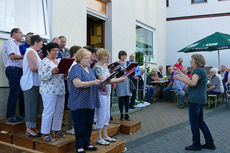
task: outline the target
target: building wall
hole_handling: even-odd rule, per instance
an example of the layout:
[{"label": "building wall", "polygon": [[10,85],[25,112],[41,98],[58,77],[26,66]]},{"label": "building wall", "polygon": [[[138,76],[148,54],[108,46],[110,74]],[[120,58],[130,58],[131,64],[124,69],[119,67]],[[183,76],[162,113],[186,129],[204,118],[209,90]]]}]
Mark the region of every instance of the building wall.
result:
[{"label": "building wall", "polygon": [[135,11],[135,1],[131,0],[113,0],[112,3],[112,57],[112,61],[118,61],[118,51],[123,50],[127,51],[128,55],[135,52],[136,48],[136,30]]},{"label": "building wall", "polygon": [[207,0],[207,3],[205,3],[191,4],[191,0],[182,0],[184,1],[176,0],[169,0],[169,7],[167,7],[167,15],[168,19],[170,17],[189,16],[200,15],[206,14],[210,14],[223,13],[229,12],[230,2],[229,0],[225,1],[211,0]]},{"label": "building wall", "polygon": [[6,111],[6,106],[9,92],[8,88],[4,88],[8,86],[8,81],[5,75],[5,67],[4,67],[2,58],[3,54],[3,44],[5,40],[6,39],[0,39],[0,58],[1,56],[0,65],[0,73],[1,71],[0,76],[0,97],[1,95],[0,102],[0,119],[5,117]]},{"label": "building wall", "polygon": [[166,40],[166,6],[165,8],[166,4],[165,1],[151,0],[144,0],[146,1],[140,0],[135,0],[136,8],[135,6],[136,14],[136,20],[141,22],[155,29],[155,45],[156,53],[155,51],[156,60],[148,65],[151,67],[155,67],[158,65],[160,65],[165,66],[165,62]]},{"label": "building wall", "polygon": [[[190,58],[193,53],[177,53],[177,51],[203,38],[216,32],[220,32],[230,34],[230,30],[228,25],[230,25],[230,16],[224,16],[220,17],[203,18],[195,19],[177,20],[171,21],[167,21],[167,38],[166,42],[167,46],[166,53],[166,65],[172,65],[176,63],[178,58],[181,57],[184,59],[184,65],[190,66]],[[200,4],[191,4],[191,1],[188,2],[182,1],[171,0],[168,8],[167,9],[167,17],[169,18],[173,17],[190,16],[198,15],[211,14],[225,13],[229,11],[230,5],[230,1],[226,1],[208,0],[208,3]],[[206,59],[206,66],[211,66],[218,67],[218,56],[217,52],[196,52],[203,54]],[[220,53],[220,58],[221,64],[225,64],[230,67],[229,59],[230,55],[230,50],[221,50]]]},{"label": "building wall", "polygon": [[3,87],[8,86],[8,82],[6,77],[5,74],[5,69],[2,58],[3,56],[3,44],[5,40],[6,39],[0,39],[0,58],[1,56],[0,65],[0,73],[1,71],[0,76],[0,87],[5,86]]},{"label": "building wall", "polygon": [[85,46],[86,44],[86,28],[87,30],[86,24],[86,20],[87,16],[86,11],[87,13],[86,4],[86,0],[64,0],[66,1],[60,0],[53,0],[53,37],[63,35],[67,37],[67,47],[71,47],[73,45]]}]

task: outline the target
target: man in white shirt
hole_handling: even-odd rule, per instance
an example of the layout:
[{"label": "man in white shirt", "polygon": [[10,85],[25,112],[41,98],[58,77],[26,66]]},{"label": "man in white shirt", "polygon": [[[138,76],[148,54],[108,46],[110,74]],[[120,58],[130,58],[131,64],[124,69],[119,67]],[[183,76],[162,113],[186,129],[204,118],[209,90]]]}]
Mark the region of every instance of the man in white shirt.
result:
[{"label": "man in white shirt", "polygon": [[16,103],[20,95],[20,81],[22,74],[22,61],[23,57],[20,52],[18,43],[22,38],[23,35],[21,30],[19,28],[15,28],[11,30],[11,38],[4,42],[3,53],[3,61],[6,68],[5,73],[8,79],[9,83],[10,90],[8,100],[6,116],[7,122],[10,124],[22,122],[22,120],[18,118],[15,117],[15,115]]}]

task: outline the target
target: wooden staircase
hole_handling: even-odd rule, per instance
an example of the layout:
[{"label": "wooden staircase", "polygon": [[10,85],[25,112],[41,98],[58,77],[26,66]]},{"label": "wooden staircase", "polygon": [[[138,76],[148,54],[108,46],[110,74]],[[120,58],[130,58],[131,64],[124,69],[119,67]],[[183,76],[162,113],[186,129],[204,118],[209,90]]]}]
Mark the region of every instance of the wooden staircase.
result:
[{"label": "wooden staircase", "polygon": [[[13,146],[11,145],[19,147],[23,150],[24,149],[22,148],[30,150],[22,152],[19,148],[18,151],[11,151],[14,153],[26,153],[30,151],[49,153],[67,153],[76,152],[75,147],[75,136],[73,135],[65,134],[65,138],[55,138],[56,141],[51,143],[44,142],[42,138],[32,138],[25,135],[25,123],[11,124],[6,124],[2,119],[0,122],[0,140],[1,142],[6,143],[10,146],[9,150],[13,150],[15,149],[10,147]],[[125,149],[125,141],[123,140],[118,140],[114,143],[112,143],[108,146],[101,146],[97,145],[98,149],[98,151],[93,153],[122,153]],[[108,127],[108,134],[111,138],[112,137],[118,134],[120,129],[120,124],[113,124],[111,123]],[[65,111],[63,119],[63,126],[62,130],[65,131],[67,123],[69,111]],[[92,131],[91,140],[92,144],[96,144],[97,137],[97,133],[96,131]],[[0,153],[2,149],[3,150],[7,149],[7,147],[3,145],[0,145]],[[40,124],[41,120],[39,116],[38,123],[39,126]],[[7,153],[9,152],[5,152],[3,153]]]}]

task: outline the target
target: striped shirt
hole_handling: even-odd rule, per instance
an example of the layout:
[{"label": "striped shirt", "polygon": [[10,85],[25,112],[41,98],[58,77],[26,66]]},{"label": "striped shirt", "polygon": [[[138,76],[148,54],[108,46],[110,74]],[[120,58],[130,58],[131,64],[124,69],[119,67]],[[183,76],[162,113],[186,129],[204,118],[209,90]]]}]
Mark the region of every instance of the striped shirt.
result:
[{"label": "striped shirt", "polygon": [[13,54],[17,55],[21,55],[19,48],[19,45],[17,41],[12,38],[8,39],[8,40],[4,42],[3,49],[3,60],[5,67],[11,66],[16,67],[22,68],[22,59],[18,60],[11,60],[9,55],[13,53]]}]

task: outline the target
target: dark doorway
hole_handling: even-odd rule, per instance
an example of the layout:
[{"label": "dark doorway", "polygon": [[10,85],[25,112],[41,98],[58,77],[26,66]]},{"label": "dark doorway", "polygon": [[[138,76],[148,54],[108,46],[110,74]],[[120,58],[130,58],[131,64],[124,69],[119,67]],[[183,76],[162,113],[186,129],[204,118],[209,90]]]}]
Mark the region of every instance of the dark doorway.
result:
[{"label": "dark doorway", "polygon": [[105,33],[104,31],[105,21],[92,16],[91,15],[87,15],[87,44],[88,46],[92,46],[94,48],[104,48],[104,33]]}]

